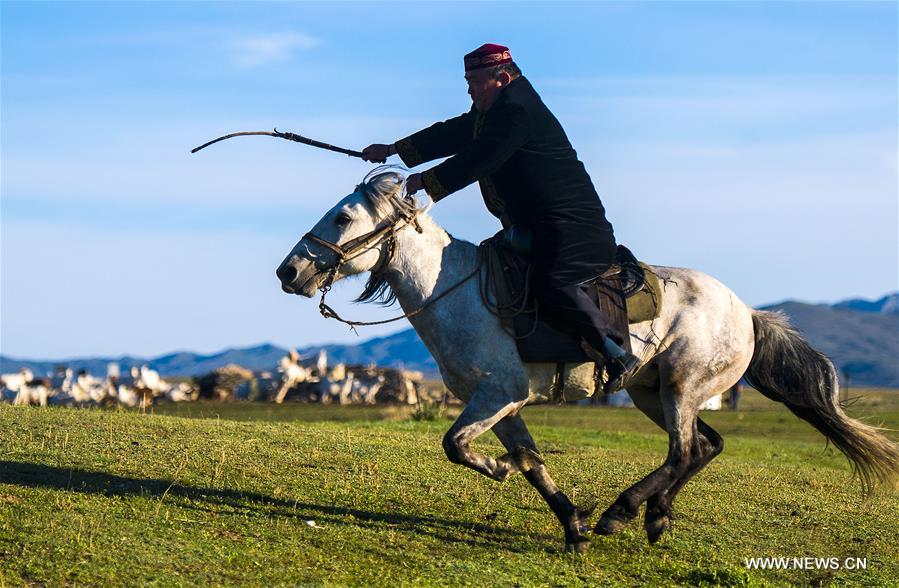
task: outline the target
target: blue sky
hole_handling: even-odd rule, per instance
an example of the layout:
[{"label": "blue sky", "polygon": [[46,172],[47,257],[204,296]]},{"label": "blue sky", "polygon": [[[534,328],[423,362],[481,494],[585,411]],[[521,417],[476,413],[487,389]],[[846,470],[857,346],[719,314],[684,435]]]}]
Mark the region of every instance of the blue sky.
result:
[{"label": "blue sky", "polygon": [[[299,237],[371,168],[362,161],[272,139],[242,137],[190,156],[189,149],[226,132],[278,128],[353,148],[392,140],[468,109],[460,56],[484,42],[504,43],[564,126],[593,179],[620,240],[650,263],[698,268],[718,278],[752,306],[792,298],[815,302],[882,295],[897,288],[897,11],[895,2],[709,3],[247,3],[3,3],[0,134],[0,352],[38,358],[128,353],[148,356],[183,348],[203,352],[269,341],[283,345],[359,340],[343,326],[320,318],[314,302],[281,293],[273,270]],[[479,241],[499,228],[471,186],[432,209],[437,220],[458,237]],[[347,304],[362,287],[353,280],[334,289],[350,316],[379,320],[397,311]],[[362,338],[396,331],[406,325],[363,329]]]}]

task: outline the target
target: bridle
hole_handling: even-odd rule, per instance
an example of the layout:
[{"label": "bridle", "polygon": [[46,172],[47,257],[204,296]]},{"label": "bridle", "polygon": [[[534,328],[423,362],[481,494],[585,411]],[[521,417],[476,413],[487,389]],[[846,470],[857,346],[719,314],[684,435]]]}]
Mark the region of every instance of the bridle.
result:
[{"label": "bridle", "polygon": [[303,238],[325,247],[336,254],[337,258],[333,264],[317,270],[313,277],[326,273],[326,278],[318,289],[321,293],[319,304],[319,312],[325,319],[332,318],[348,325],[353,329],[357,326],[364,326],[384,324],[411,317],[416,315],[438,300],[453,291],[478,273],[481,268],[480,260],[474,271],[452,286],[426,302],[420,308],[390,319],[366,322],[343,319],[333,308],[326,304],[325,299],[341,267],[349,261],[378,246],[384,244],[378,260],[371,270],[372,275],[381,272],[388,265],[395,255],[397,233],[411,224],[419,234],[424,232],[418,220],[418,209],[407,216],[401,214],[390,223],[348,241],[342,245],[328,241],[310,232],[306,233]]},{"label": "bridle", "polygon": [[377,262],[370,272],[377,273],[383,270],[393,257],[396,243],[396,234],[406,226],[413,225],[419,234],[423,231],[417,219],[417,211],[410,216],[395,218],[392,222],[348,241],[342,245],[328,241],[310,232],[306,233],[302,238],[328,248],[338,256],[335,262],[329,266],[318,270],[314,276],[327,272],[328,276],[323,284],[319,289],[330,288],[341,266],[382,243],[386,243],[386,253],[382,251]]}]

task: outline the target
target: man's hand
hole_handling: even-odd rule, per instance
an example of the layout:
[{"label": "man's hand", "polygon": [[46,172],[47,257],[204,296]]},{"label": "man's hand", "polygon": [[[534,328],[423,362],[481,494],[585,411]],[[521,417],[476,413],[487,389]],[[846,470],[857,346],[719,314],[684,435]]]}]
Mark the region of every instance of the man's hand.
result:
[{"label": "man's hand", "polygon": [[363,149],[362,154],[362,159],[366,161],[377,163],[385,163],[387,157],[394,154],[395,150],[392,145],[380,144],[373,144]]},{"label": "man's hand", "polygon": [[406,193],[409,195],[413,195],[418,191],[422,189],[423,185],[420,173],[410,174],[406,179]]},{"label": "man's hand", "polygon": [[421,174],[410,174],[406,179],[406,194],[413,199],[418,210],[428,210],[434,203],[427,191],[423,189]]}]

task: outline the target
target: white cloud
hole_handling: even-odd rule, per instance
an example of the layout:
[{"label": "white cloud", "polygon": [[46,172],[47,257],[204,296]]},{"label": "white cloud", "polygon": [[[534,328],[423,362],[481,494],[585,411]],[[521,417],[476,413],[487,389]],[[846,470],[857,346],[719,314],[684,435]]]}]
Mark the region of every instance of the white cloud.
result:
[{"label": "white cloud", "polygon": [[269,34],[245,37],[235,42],[233,46],[235,63],[241,67],[252,68],[271,63],[281,62],[289,60],[295,52],[314,48],[319,44],[319,40],[310,36],[300,33],[273,33]]}]

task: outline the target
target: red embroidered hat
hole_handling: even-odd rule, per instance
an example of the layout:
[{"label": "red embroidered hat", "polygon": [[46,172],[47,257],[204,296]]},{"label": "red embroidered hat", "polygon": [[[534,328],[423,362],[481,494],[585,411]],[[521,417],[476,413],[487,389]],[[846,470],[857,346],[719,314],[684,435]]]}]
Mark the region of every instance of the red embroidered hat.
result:
[{"label": "red embroidered hat", "polygon": [[464,58],[465,72],[512,62],[512,58],[508,47],[500,45],[488,43],[469,53]]}]

